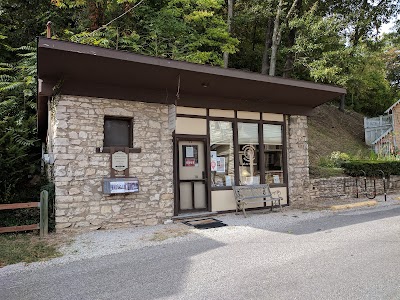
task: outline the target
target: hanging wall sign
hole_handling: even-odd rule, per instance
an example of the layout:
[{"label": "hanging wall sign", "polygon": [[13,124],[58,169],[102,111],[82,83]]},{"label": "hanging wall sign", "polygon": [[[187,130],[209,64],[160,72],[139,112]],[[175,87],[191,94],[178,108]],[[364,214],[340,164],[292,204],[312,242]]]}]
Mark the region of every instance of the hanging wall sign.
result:
[{"label": "hanging wall sign", "polygon": [[128,167],[128,154],[119,150],[111,155],[112,164],[112,168],[117,171],[123,171],[127,169]]},{"label": "hanging wall sign", "polygon": [[129,181],[114,181],[110,182],[110,192],[111,194],[120,193],[132,193],[139,192],[139,185],[137,180],[133,180]]},{"label": "hanging wall sign", "polygon": [[112,194],[118,194],[135,193],[139,192],[139,182],[137,178],[135,177],[129,177],[125,178],[104,178],[103,181],[103,193],[111,195]]}]

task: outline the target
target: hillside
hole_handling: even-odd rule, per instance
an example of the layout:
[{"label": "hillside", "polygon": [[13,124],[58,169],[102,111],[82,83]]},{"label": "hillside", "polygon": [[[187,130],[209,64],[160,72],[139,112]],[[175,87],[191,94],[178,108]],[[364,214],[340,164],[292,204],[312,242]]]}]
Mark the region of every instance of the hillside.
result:
[{"label": "hillside", "polygon": [[346,153],[354,155],[359,154],[364,155],[368,155],[370,151],[368,147],[365,145],[364,138],[363,115],[362,115],[353,111],[340,112],[337,106],[329,105],[323,105],[314,109],[312,116],[308,117],[309,135],[309,146],[310,166],[316,166],[320,160],[320,158],[328,156],[334,151],[346,152]]}]

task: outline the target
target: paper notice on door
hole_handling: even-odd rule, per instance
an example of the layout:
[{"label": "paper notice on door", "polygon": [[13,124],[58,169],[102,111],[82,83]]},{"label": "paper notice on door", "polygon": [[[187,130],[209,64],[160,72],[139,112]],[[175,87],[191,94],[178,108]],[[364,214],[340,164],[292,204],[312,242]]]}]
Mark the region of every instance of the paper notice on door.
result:
[{"label": "paper notice on door", "polygon": [[279,184],[280,182],[280,176],[278,175],[273,175],[273,180],[274,184]]},{"label": "paper notice on door", "polygon": [[192,147],[186,147],[186,157],[190,158],[194,157],[194,148]]}]

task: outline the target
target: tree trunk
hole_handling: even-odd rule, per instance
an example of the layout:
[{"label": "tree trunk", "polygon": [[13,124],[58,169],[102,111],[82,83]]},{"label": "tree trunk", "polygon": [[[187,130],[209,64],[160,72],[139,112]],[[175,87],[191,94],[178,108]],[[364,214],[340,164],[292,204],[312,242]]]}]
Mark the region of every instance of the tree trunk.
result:
[{"label": "tree trunk", "polygon": [[[286,57],[286,58],[283,75],[284,78],[291,78],[292,76],[294,65],[295,55],[293,51],[289,51]],[[296,40],[296,29],[292,29],[289,31],[287,45],[288,48],[292,48],[295,44]],[[302,9],[302,0],[299,0],[296,5],[296,7],[295,11],[300,14]]]},{"label": "tree trunk", "polygon": [[339,109],[342,113],[343,112],[345,111],[345,96],[343,95],[340,100],[340,104]]},{"label": "tree trunk", "polygon": [[366,16],[367,5],[368,7],[368,2],[367,0],[363,0],[362,6],[360,10],[359,15],[360,16],[357,22],[354,32],[353,42],[353,46],[357,46],[360,40],[360,39],[364,33],[363,32],[363,27],[365,27],[365,25],[359,24],[365,21],[364,19],[368,16]]},{"label": "tree trunk", "polygon": [[[278,6],[277,12],[274,24],[274,28],[272,40],[271,54],[270,65],[269,75],[271,76],[275,76],[276,68],[277,54],[279,43],[280,45],[282,30],[282,26],[280,26],[280,16],[282,12],[283,0],[280,0]],[[289,19],[294,11],[297,5],[298,0],[294,0],[286,16],[284,21],[287,23]]]},{"label": "tree trunk", "polygon": [[269,64],[269,51],[272,44],[272,20],[270,17],[267,21],[266,32],[265,40],[265,44],[264,51],[262,59],[262,64],[261,73],[265,75],[269,72],[270,65]]},{"label": "tree trunk", "polygon": [[252,37],[252,51],[255,51],[256,40],[257,26],[257,17],[254,18],[254,23]]},{"label": "tree trunk", "polygon": [[[294,63],[294,53],[291,51],[290,50],[287,54],[284,67],[283,77],[286,78],[291,78],[292,76],[293,69]],[[288,38],[288,42],[287,46],[288,48],[292,48],[293,47],[295,43],[296,31],[295,29],[291,29],[289,32]]]},{"label": "tree trunk", "polygon": [[282,10],[283,0],[280,0],[278,6],[277,12],[275,18],[273,31],[272,42],[271,51],[270,64],[269,75],[271,76],[275,76],[276,67],[277,53],[278,47],[280,40],[280,17]]},{"label": "tree trunk", "polygon": [[[233,15],[233,0],[228,0],[228,17],[227,21],[228,27],[228,32],[230,35],[231,31],[231,22]],[[228,68],[229,57],[229,53],[225,52],[224,52],[223,56],[224,62],[224,68]]]},{"label": "tree trunk", "polygon": [[95,0],[89,0],[88,3],[89,16],[88,17],[90,22],[90,26],[89,26],[91,31],[97,30],[104,23],[105,11],[106,3],[95,2],[97,1]]}]

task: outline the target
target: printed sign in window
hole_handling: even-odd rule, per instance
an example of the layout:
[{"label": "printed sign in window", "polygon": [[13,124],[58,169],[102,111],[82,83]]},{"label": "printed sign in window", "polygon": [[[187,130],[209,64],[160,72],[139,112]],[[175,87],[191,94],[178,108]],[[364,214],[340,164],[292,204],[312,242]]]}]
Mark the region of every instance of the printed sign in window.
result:
[{"label": "printed sign in window", "polygon": [[217,157],[217,168],[216,172],[221,173],[225,173],[225,157]]}]

